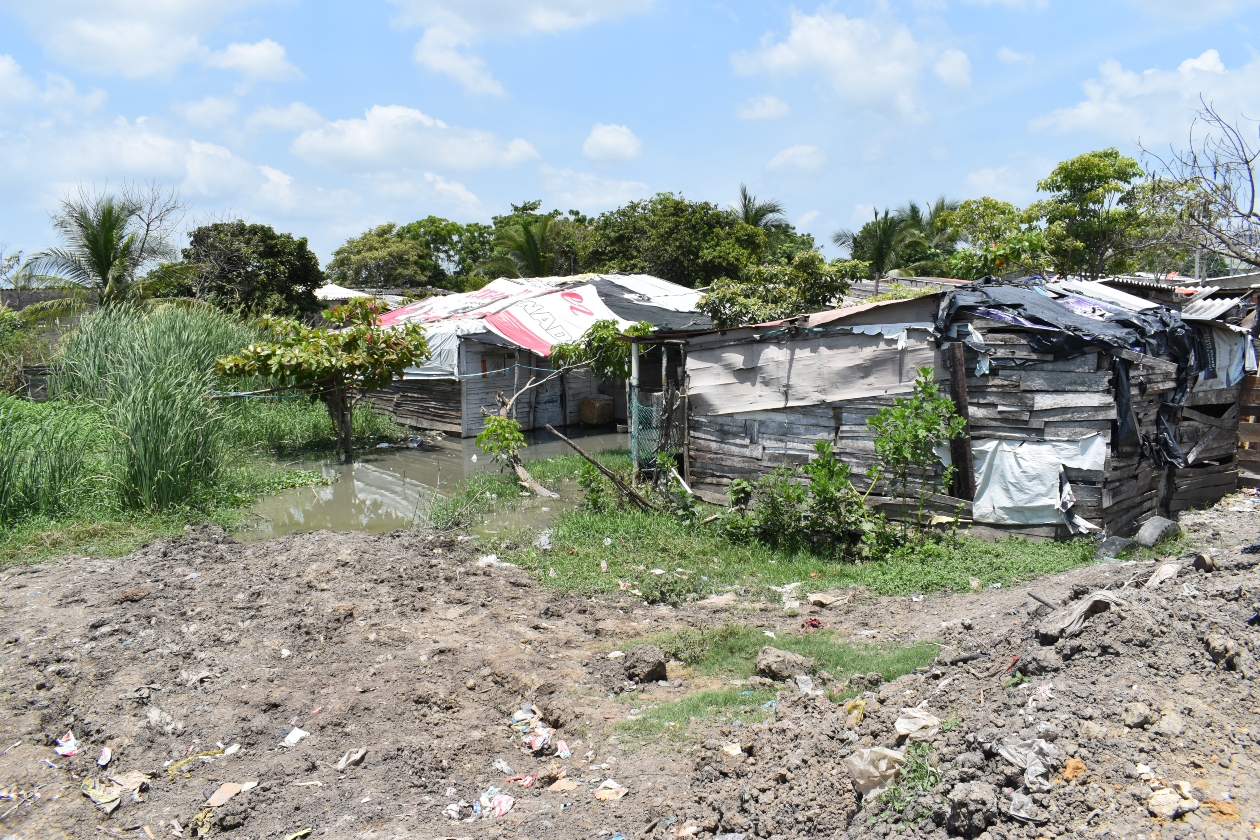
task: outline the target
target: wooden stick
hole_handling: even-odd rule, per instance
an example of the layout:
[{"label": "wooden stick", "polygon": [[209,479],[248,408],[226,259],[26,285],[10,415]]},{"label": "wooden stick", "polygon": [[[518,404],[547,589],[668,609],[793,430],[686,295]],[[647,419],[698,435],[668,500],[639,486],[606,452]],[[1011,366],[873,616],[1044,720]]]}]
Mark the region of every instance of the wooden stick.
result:
[{"label": "wooden stick", "polygon": [[596,468],[606,477],[624,494],[644,510],[659,511],[659,509],[631,487],[623,482],[616,474],[595,460],[571,440],[566,437],[549,424],[544,424],[546,429],[577,452],[582,457]]},{"label": "wooden stick", "polygon": [[962,436],[951,441],[951,459],[955,468],[954,483],[954,496],[969,501],[975,500],[975,479],[971,448],[968,397],[966,387],[965,350],[963,342],[959,341],[950,344],[951,360],[950,372],[951,394],[957,413],[964,421],[964,432]]},{"label": "wooden stick", "polygon": [[1043,605],[1048,607],[1053,610],[1059,609],[1059,607],[1048,600],[1031,591],[1028,591],[1028,595],[1036,601]]}]

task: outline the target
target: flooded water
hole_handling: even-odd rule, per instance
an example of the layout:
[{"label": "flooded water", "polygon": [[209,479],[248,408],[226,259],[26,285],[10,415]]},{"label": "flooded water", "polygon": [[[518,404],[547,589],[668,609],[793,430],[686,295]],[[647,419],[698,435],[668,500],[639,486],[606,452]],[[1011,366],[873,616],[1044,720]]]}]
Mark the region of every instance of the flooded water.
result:
[{"label": "flooded water", "polygon": [[[260,499],[251,510],[251,522],[238,538],[261,539],[314,530],[385,532],[406,527],[423,520],[425,506],[435,493],[447,496],[467,478],[479,472],[500,469],[472,440],[443,436],[432,444],[414,449],[369,450],[359,453],[360,460],[349,466],[332,461],[291,464],[297,468],[317,470],[337,480],[332,485],[298,488]],[[485,534],[514,531],[524,527],[543,527],[559,512],[580,502],[580,492],[575,482],[560,487],[561,499],[520,498],[520,504],[502,505],[473,530]],[[628,447],[628,435],[611,433],[587,433],[575,428],[569,436],[590,453]],[[545,431],[525,434],[529,445],[521,455],[526,461],[574,452]]]}]

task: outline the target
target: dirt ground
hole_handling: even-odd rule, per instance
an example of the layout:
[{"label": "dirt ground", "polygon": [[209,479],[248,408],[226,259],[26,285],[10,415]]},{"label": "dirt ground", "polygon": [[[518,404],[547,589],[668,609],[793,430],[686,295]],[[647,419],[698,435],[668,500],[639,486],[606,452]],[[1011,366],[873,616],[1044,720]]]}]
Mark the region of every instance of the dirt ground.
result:
[{"label": "dirt ground", "polygon": [[[122,559],[77,558],[0,573],[0,687],[6,712],[0,728],[0,832],[11,838],[170,837],[333,838],[559,838],[984,836],[1260,837],[1260,699],[1254,695],[1259,629],[1251,622],[1260,588],[1255,558],[1237,550],[1260,535],[1253,499],[1233,496],[1215,509],[1182,517],[1188,534],[1212,552],[1218,571],[1183,570],[1156,588],[1142,589],[1156,563],[1104,563],[1020,586],[956,595],[890,598],[843,590],[831,606],[797,611],[725,597],[670,609],[625,599],[559,596],[515,568],[483,560],[470,542],[407,531],[383,535],[314,533],[243,545],[211,527],[157,542]],[[940,640],[945,645],[934,666],[862,693],[863,717],[786,684],[767,723],[705,730],[684,747],[629,742],[614,729],[632,710],[615,698],[626,674],[609,652],[636,636],[730,619],[779,633],[798,630],[804,617],[816,617],[856,641]],[[849,763],[865,749],[907,747],[894,728],[902,709],[919,707],[942,722],[927,741],[937,776],[896,802],[858,795]],[[1121,602],[1086,619],[1080,634],[1042,645],[1037,634],[1051,610],[1029,595],[1071,608],[1103,588]],[[532,703],[555,735],[536,753],[511,726],[512,713]],[[680,697],[713,683],[671,668],[670,679],[647,689],[650,702]],[[1041,741],[1045,784],[1002,756],[1004,746]],[[53,748],[69,732],[78,740],[77,754],[62,757]],[[211,808],[206,802],[227,784],[246,788]],[[487,810],[512,805],[503,816],[473,814],[484,793]],[[84,794],[85,785],[114,810],[108,815]],[[528,789],[508,776],[540,775]],[[559,739],[573,755],[554,755]]]}]

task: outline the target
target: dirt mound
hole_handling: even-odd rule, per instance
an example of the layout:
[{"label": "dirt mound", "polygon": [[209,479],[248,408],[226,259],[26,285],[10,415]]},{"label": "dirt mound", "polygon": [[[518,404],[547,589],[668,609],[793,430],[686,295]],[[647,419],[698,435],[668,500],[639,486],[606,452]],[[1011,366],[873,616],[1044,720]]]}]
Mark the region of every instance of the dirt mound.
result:
[{"label": "dirt mound", "polygon": [[[955,622],[945,626],[947,647],[930,672],[906,676],[865,695],[865,718],[855,730],[859,747],[884,746],[914,756],[914,747],[896,734],[897,721],[915,708],[937,719],[939,732],[926,741],[916,785],[903,781],[892,793],[865,801],[849,836],[943,837],[958,834],[994,838],[1143,832],[1152,837],[1253,837],[1258,802],[1256,660],[1260,647],[1255,601],[1260,600],[1260,582],[1250,560],[1235,561],[1216,573],[1195,572],[1186,557],[1176,575],[1148,589],[1143,586],[1159,569],[1155,564],[1129,565],[1122,583],[1101,598],[1091,587],[1077,586],[1062,611],[1039,605],[1005,636],[977,639]],[[1059,628],[1078,613],[1084,616],[1080,631],[1057,638]],[[992,807],[976,804],[976,785],[995,794]]]},{"label": "dirt mound", "polygon": [[[315,533],[244,545],[209,527],[114,560],[82,558],[0,573],[0,693],[8,713],[0,723],[0,824],[21,839],[123,836],[285,838],[310,827],[313,836],[433,840],[444,837],[809,838],[965,835],[989,838],[1143,833],[1150,837],[1251,836],[1260,791],[1256,764],[1257,574],[1249,556],[1225,553],[1211,574],[1189,568],[1146,590],[1156,564],[1106,564],[1038,581],[1035,589],[1055,610],[1009,588],[962,595],[879,599],[853,592],[810,619],[854,637],[886,641],[942,636],[946,645],[935,665],[882,686],[874,674],[848,684],[863,691],[851,705],[836,705],[805,680],[786,683],[764,724],[693,727],[699,741],[681,748],[639,740],[616,727],[636,712],[619,692],[633,688],[634,705],[669,702],[719,685],[696,675],[626,686],[625,657],[609,656],[614,645],[667,630],[739,619],[778,635],[801,631],[802,616],[760,603],[693,604],[675,610],[625,598],[562,597],[466,541],[413,532],[382,535]],[[861,795],[854,779],[871,787],[870,765],[901,768],[884,793]]]}]

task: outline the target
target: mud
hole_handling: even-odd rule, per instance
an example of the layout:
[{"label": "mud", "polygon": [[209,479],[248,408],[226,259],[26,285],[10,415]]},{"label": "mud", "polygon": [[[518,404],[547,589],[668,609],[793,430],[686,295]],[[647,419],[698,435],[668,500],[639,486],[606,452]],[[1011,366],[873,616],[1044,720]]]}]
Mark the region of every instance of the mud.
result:
[{"label": "mud", "polygon": [[[208,527],[113,560],[82,557],[0,573],[0,686],[6,711],[0,735],[0,827],[19,838],[176,837],[288,838],[308,827],[313,837],[396,838],[756,837],[979,836],[989,838],[1077,836],[1251,837],[1260,821],[1256,682],[1258,571],[1237,548],[1257,536],[1254,512],[1219,507],[1184,519],[1218,532],[1214,572],[1185,569],[1153,590],[1141,589],[1156,563],[1105,563],[1017,587],[946,596],[886,598],[845,590],[829,608],[784,612],[782,606],[725,597],[669,609],[626,599],[559,596],[516,568],[482,559],[471,541],[406,531],[382,535],[318,532],[244,544]],[[766,724],[696,726],[694,741],[679,747],[630,741],[615,728],[633,711],[616,698],[626,675],[608,653],[631,638],[684,626],[737,621],[780,633],[798,630],[813,617],[856,641],[940,640],[944,646],[934,666],[883,686],[847,685],[866,703],[861,721],[830,699],[784,687]],[[945,729],[929,740],[930,784],[904,795],[898,807],[856,792],[845,760],[866,747],[906,748],[893,726],[901,710],[923,705]],[[1125,605],[1089,617],[1080,635],[1044,646],[1036,637],[1050,610],[1028,594],[1068,607],[1103,588]],[[1024,773],[995,751],[1006,741],[1039,738],[1055,747],[1046,790],[1028,790]],[[101,812],[82,792],[84,781],[103,785],[131,770],[149,776],[147,791],[122,791],[112,815]],[[647,687],[640,705],[674,699],[715,683],[671,666],[668,681]],[[508,721],[531,703],[553,735],[540,751],[530,751]],[[483,795],[513,797],[505,817],[472,817]],[[53,748],[68,731],[82,744],[78,755],[62,757]],[[205,804],[224,785],[253,783],[220,805]],[[1031,823],[1010,815],[1016,795],[1030,794]],[[628,792],[605,802],[596,796],[599,785]],[[543,776],[528,789],[508,776]],[[1169,796],[1174,817],[1152,814]],[[553,754],[560,739],[573,751],[567,759]],[[104,746],[113,752],[107,768],[96,765]],[[1199,807],[1177,813],[1177,804],[1192,799]]]}]

